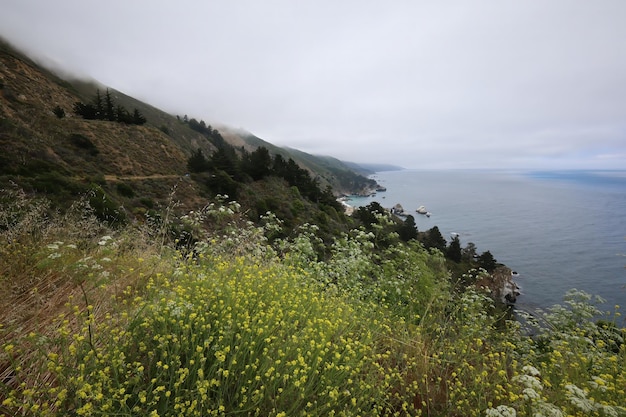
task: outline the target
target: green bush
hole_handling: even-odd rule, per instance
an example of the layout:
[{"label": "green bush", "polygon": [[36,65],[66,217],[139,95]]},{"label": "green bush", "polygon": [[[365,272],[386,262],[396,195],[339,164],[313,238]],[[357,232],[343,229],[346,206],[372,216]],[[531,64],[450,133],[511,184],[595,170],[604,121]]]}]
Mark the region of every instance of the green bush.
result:
[{"label": "green bush", "polygon": [[117,192],[121,195],[128,198],[131,198],[135,196],[135,193],[131,186],[125,183],[117,183],[116,188]]},{"label": "green bush", "polygon": [[70,177],[55,171],[51,171],[39,174],[30,179],[24,180],[24,185],[29,184],[32,189],[38,192],[47,194],[49,198],[59,202],[65,200],[72,200],[76,198],[82,193],[84,193],[86,189],[84,185],[78,181]]},{"label": "green bush", "polygon": [[65,117],[65,110],[59,106],[58,105],[53,109],[53,113],[54,113],[56,117],[60,119]]},{"label": "green bush", "polygon": [[42,174],[51,173],[62,176],[70,176],[70,172],[60,165],[50,161],[42,159],[43,155],[35,155],[28,160],[26,164],[19,164],[17,168],[17,174],[26,177],[35,177]]},{"label": "green bush", "polygon": [[143,197],[139,200],[142,205],[149,209],[153,209],[155,206],[155,202],[151,198]]},{"label": "green bush", "polygon": [[126,216],[124,212],[108,194],[104,191],[102,187],[96,184],[92,184],[88,200],[91,207],[94,211],[95,216],[99,219],[109,224],[114,225],[114,224],[121,225],[125,224],[126,220]]},{"label": "green bush", "polygon": [[106,179],[103,174],[98,174],[88,177],[88,182],[91,183],[96,184],[102,187],[104,187],[107,183]]},{"label": "green bush", "polygon": [[98,155],[99,151],[94,143],[90,139],[83,135],[79,134],[73,134],[69,136],[69,140],[71,144],[81,149],[88,151],[90,155],[94,156]]}]

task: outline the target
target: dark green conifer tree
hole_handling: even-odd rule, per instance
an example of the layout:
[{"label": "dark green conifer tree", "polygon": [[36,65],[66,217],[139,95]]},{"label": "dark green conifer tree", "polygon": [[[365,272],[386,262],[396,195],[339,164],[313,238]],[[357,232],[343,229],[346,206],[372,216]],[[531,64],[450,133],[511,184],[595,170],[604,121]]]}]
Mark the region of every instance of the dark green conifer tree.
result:
[{"label": "dark green conifer tree", "polygon": [[73,107],[74,113],[88,120],[92,120],[97,119],[97,111],[95,107],[91,104],[85,104],[81,102],[76,102]]},{"label": "dark green conifer tree", "polygon": [[96,111],[96,118],[100,119],[104,119],[104,115],[105,113],[104,109],[103,102],[99,89],[97,89],[96,95],[94,98],[94,104]]},{"label": "dark green conifer tree", "polygon": [[115,114],[116,121],[120,123],[131,124],[132,122],[132,118],[131,116],[125,108],[120,105],[118,105],[116,109]]},{"label": "dark green conifer tree", "polygon": [[103,119],[111,121],[115,121],[116,117],[115,106],[113,98],[109,89],[106,90],[106,91],[104,103],[104,115]]},{"label": "dark green conifer tree", "polygon": [[446,258],[454,262],[459,263],[462,259],[462,253],[460,241],[459,236],[455,235],[448,246],[446,252]]},{"label": "dark green conifer tree", "polygon": [[479,266],[489,272],[493,272],[495,269],[497,265],[497,261],[496,260],[493,256],[490,251],[486,251],[481,254],[477,259]]},{"label": "dark green conifer tree", "polygon": [[131,119],[133,124],[140,125],[141,125],[145,124],[147,120],[146,119],[140,112],[137,108],[135,108],[132,115]]},{"label": "dark green conifer tree", "polygon": [[249,159],[249,165],[246,170],[246,173],[251,176],[253,180],[258,180],[262,179],[270,174],[272,166],[273,161],[268,149],[262,146],[251,153]]},{"label": "dark green conifer tree", "polygon": [[422,242],[426,248],[435,248],[445,253],[446,249],[446,240],[442,235],[438,227],[434,225],[434,227],[427,231],[422,241]]},{"label": "dark green conifer tree", "polygon": [[407,242],[412,239],[416,239],[418,235],[418,230],[415,222],[415,218],[411,215],[408,215],[404,221],[399,225],[398,230],[398,234],[401,240]]},{"label": "dark green conifer tree", "polygon": [[210,170],[211,166],[209,162],[205,157],[201,149],[197,149],[190,157],[187,162],[187,169],[191,172],[195,173],[202,172]]}]

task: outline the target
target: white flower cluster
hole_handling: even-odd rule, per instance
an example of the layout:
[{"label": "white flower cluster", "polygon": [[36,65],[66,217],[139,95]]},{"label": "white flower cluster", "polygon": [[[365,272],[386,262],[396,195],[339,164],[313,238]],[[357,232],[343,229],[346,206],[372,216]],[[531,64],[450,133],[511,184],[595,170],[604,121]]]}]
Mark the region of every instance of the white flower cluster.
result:
[{"label": "white flower cluster", "polygon": [[[541,374],[539,370],[532,366],[527,365],[522,368],[523,374],[513,377],[513,382],[519,383],[522,388],[521,396],[525,401],[523,405],[531,408],[533,417],[564,417],[564,413],[555,405],[544,401],[541,396],[544,387],[540,379]],[[516,416],[516,410],[512,407],[501,405],[500,406],[486,410],[486,417],[493,417]]]},{"label": "white flower cluster", "polygon": [[540,373],[537,369],[532,366],[526,366],[523,367],[524,374],[516,376],[512,380],[519,383],[524,387],[522,391],[522,397],[526,400],[539,400],[541,397],[540,393],[543,391],[543,386],[539,378]]},{"label": "white flower cluster", "polygon": [[513,408],[505,405],[501,405],[495,408],[491,408],[486,410],[485,415],[487,417],[516,417],[516,410]]},{"label": "white flower cluster", "polygon": [[622,407],[618,408],[601,404],[588,397],[586,391],[573,384],[569,384],[564,387],[567,391],[566,395],[571,404],[580,410],[585,413],[600,412],[603,416],[616,417],[620,416],[620,410],[623,414],[626,410]]}]

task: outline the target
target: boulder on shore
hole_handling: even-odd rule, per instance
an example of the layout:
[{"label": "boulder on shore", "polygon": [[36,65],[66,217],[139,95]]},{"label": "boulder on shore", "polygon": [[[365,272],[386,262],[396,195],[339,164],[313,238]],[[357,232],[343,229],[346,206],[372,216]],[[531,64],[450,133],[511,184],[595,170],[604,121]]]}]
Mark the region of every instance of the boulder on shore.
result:
[{"label": "boulder on shore", "polygon": [[499,266],[494,271],[487,275],[486,275],[476,282],[476,287],[480,288],[482,287],[488,289],[492,298],[497,301],[506,304],[513,304],[516,302],[516,298],[520,295],[520,289],[512,278],[512,273],[511,269],[505,266]]}]

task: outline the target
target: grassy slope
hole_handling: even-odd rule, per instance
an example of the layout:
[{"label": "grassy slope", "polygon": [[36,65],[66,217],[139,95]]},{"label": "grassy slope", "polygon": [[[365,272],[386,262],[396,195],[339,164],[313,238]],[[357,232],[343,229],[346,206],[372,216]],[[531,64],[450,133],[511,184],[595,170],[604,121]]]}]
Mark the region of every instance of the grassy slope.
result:
[{"label": "grassy slope", "polygon": [[[84,101],[96,85],[79,82],[74,86],[39,67],[25,57],[3,44],[0,48],[1,59],[0,74],[2,85],[0,92],[0,148],[4,149],[0,157],[1,166],[0,179],[4,183],[11,180],[30,191],[47,192],[58,203],[74,198],[88,190],[92,182],[100,183],[109,194],[122,201],[122,197],[116,195],[117,177],[126,177],[130,187],[135,188],[142,197],[165,202],[171,189],[186,171],[187,149],[193,147],[194,141],[207,142],[204,138],[187,128],[177,141],[152,125],[130,126],[102,121],[84,120],[72,115],[72,106],[77,101]],[[181,192],[184,201],[193,206],[198,201],[198,192],[192,190],[189,183],[185,192]],[[66,114],[65,118],[59,120],[52,112],[56,106],[63,108]],[[158,185],[144,177],[160,176]],[[133,201],[123,201],[132,207]],[[181,143],[187,143],[186,149]]]},{"label": "grassy slope", "polygon": [[440,416],[564,415],[585,416],[624,415],[626,348],[618,343],[619,332],[600,329],[588,319],[596,312],[582,294],[572,294],[569,305],[543,317],[552,325],[533,337],[524,336],[512,322],[507,325],[486,313],[490,300],[473,290],[456,296],[449,291],[442,257],[425,252],[419,245],[390,247],[384,257],[372,250],[374,237],[356,232],[333,245],[331,258],[319,263],[310,249],[317,241],[306,232],[270,246],[264,236],[277,225],[247,226],[234,205],[212,207],[186,220],[223,225],[207,233],[195,253],[187,255],[162,244],[162,229],[149,227],[111,230],[78,208],[63,216],[47,216],[40,202],[6,190],[1,194],[0,261],[0,415],[51,416],[79,415],[168,416],[246,415],[267,416],[315,415],[407,415]]}]

